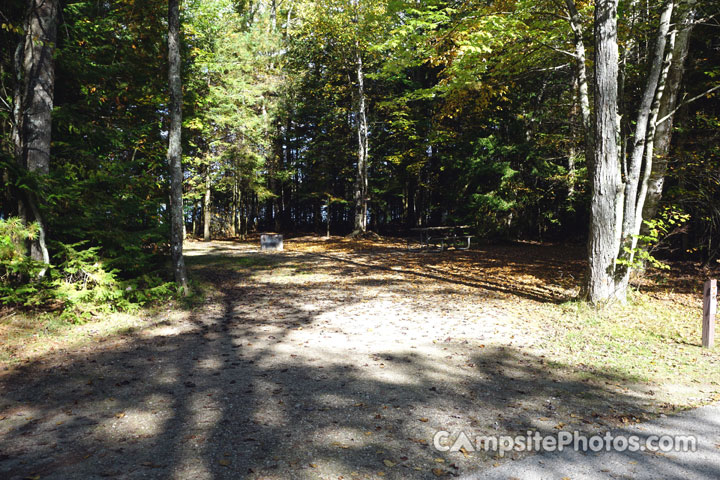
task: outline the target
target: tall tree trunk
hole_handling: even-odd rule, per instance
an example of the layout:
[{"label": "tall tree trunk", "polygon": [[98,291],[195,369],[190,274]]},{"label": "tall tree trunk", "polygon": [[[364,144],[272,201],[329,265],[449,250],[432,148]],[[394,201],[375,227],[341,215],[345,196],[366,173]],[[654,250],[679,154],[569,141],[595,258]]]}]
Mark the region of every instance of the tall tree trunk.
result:
[{"label": "tall tree trunk", "polygon": [[328,200],[326,204],[326,238],[330,238],[331,234],[331,221],[332,205],[330,200],[328,197]]},{"label": "tall tree trunk", "polygon": [[577,80],[578,86],[577,95],[580,106],[583,127],[586,133],[585,138],[585,153],[587,164],[591,166],[594,152],[592,129],[592,122],[589,99],[585,47],[583,41],[583,33],[582,20],[578,12],[573,0],[566,0],[566,4],[570,15],[570,25],[574,35],[574,44]]},{"label": "tall tree trunk", "polygon": [[356,61],[358,88],[357,128],[358,144],[358,156],[357,173],[355,185],[355,210],[354,233],[363,233],[367,231],[367,209],[368,187],[368,167],[367,163],[368,155],[368,129],[366,111],[366,101],[364,85],[364,75],[362,59],[359,49],[358,41],[356,44]]},{"label": "tall tree trunk", "polygon": [[655,148],[655,155],[648,183],[647,195],[642,215],[643,219],[652,219],[656,214],[662,194],[665,176],[667,170],[674,119],[673,113],[677,103],[683,76],[685,63],[689,49],[689,39],[694,23],[696,12],[696,4],[695,0],[690,0],[683,6],[677,22],[677,34],[672,55],[672,60],[667,77],[665,91],[661,98],[658,115],[660,119],[667,118],[657,124],[654,138]]},{"label": "tall tree trunk", "polygon": [[279,175],[279,172],[283,171],[285,167],[284,163],[285,157],[283,146],[282,126],[278,125],[278,129],[280,133],[277,138],[275,145],[275,160],[277,164],[276,171],[276,176],[273,191],[275,194],[273,205],[274,213],[274,231],[280,233],[283,228],[283,222],[284,200],[283,196],[284,184],[284,179],[282,175]]},{"label": "tall tree trunk", "polygon": [[[643,9],[639,4],[639,0],[629,0],[624,8],[625,12],[625,22],[627,30],[630,32],[621,52],[619,69],[618,90],[618,96],[619,100],[618,109],[619,135],[619,154],[621,165],[621,171],[624,179],[627,175],[627,156],[629,121],[630,116],[627,112],[628,102],[624,101],[626,88],[627,70],[628,63],[638,65],[641,61],[640,34],[637,30],[639,24],[643,23]],[[621,227],[618,235],[622,235]]]},{"label": "tall tree trunk", "polygon": [[237,228],[238,206],[238,185],[237,178],[235,175],[233,178],[232,202],[231,206],[230,223],[230,233],[233,238],[237,235]]},{"label": "tall tree trunk", "polygon": [[[290,183],[287,178],[283,183],[282,194],[282,227],[285,229],[293,229],[293,221],[291,211],[291,203],[293,194],[291,181]],[[290,138],[291,121],[289,115],[287,121],[283,134],[284,152],[284,169],[292,169],[292,163]]]},{"label": "tall tree trunk", "polygon": [[[24,96],[23,83],[24,72],[23,63],[23,57],[25,41],[24,36],[18,44],[14,54],[14,67],[16,78],[13,99],[13,121],[11,134],[14,150],[14,156],[17,163],[21,168],[25,168],[25,160],[23,152],[23,136],[24,132],[23,125],[23,100]],[[22,212],[24,206],[20,200],[18,206],[19,215],[23,217]]]},{"label": "tall tree trunk", "polygon": [[589,271],[586,288],[589,302],[598,303],[613,299],[616,295],[615,286],[615,261],[618,251],[618,245],[615,233],[618,217],[616,201],[621,192],[621,181],[619,168],[617,127],[618,81],[617,4],[617,0],[595,0],[595,147],[594,158],[591,167],[591,208],[588,253]]},{"label": "tall tree trunk", "polygon": [[247,213],[248,211],[246,203],[246,199],[247,195],[243,195],[242,189],[240,188],[238,193],[239,213],[239,231],[240,239],[243,240],[246,238],[247,230]]},{"label": "tall tree trunk", "polygon": [[203,235],[203,241],[211,241],[211,223],[212,219],[211,204],[211,184],[210,165],[207,165],[205,172],[205,189],[203,203],[203,213],[204,217],[203,222],[203,226],[204,230]]},{"label": "tall tree trunk", "polygon": [[183,187],[181,134],[182,118],[182,89],[180,67],[180,29],[179,0],[169,0],[168,17],[168,57],[169,67],[168,76],[170,91],[170,114],[169,143],[167,156],[170,172],[170,206],[171,228],[171,253],[175,282],[182,287],[184,294],[188,294],[187,274],[183,256],[183,231],[184,221],[182,191]]},{"label": "tall tree trunk", "polygon": [[[53,57],[55,50],[58,14],[58,0],[29,0],[28,5],[24,38],[17,50],[15,59],[19,82],[15,95],[15,130],[13,134],[17,159],[20,167],[41,176],[49,175],[53,100],[55,77]],[[50,260],[45,241],[46,230],[39,206],[38,198],[34,192],[22,193],[19,208],[19,214],[25,221],[38,223],[40,235],[30,244],[30,254],[33,259],[48,264]],[[39,275],[44,276],[45,270]]]},{"label": "tall tree trunk", "polygon": [[628,163],[625,181],[625,189],[622,228],[621,250],[619,256],[624,262],[619,266],[617,278],[617,291],[623,295],[628,285],[637,233],[642,222],[642,206],[640,202],[644,202],[644,195],[640,196],[642,167],[648,150],[647,138],[653,138],[659,103],[659,96],[662,92],[658,87],[665,82],[662,74],[667,75],[667,70],[662,68],[665,57],[666,44],[674,5],[674,0],[666,0],[661,15],[649,72],[644,89],[636,120],[632,151]]},{"label": "tall tree trunk", "polygon": [[272,33],[276,32],[277,28],[277,5],[276,0],[271,0],[271,19],[270,26]]},{"label": "tall tree trunk", "polygon": [[412,226],[410,220],[410,207],[409,203],[410,193],[409,184],[409,180],[406,179],[403,183],[402,204],[402,221],[406,228],[410,228]]},{"label": "tall tree trunk", "polygon": [[[293,176],[293,201],[292,205],[293,209],[293,228],[298,229],[301,223],[300,204],[300,185],[298,169],[297,167]],[[297,158],[297,150],[294,157]]]},{"label": "tall tree trunk", "polygon": [[669,45],[669,49],[658,85],[656,94],[652,104],[647,135],[644,160],[643,165],[643,177],[640,183],[637,202],[635,208],[635,223],[632,234],[632,247],[631,262],[632,262],[637,244],[637,237],[639,234],[642,226],[643,218],[642,214],[647,196],[652,168],[654,161],[654,146],[657,123],[661,101],[666,85],[666,81],[668,73],[672,60],[676,35],[674,31],[670,36]]},{"label": "tall tree trunk", "polygon": [[199,232],[199,215],[200,215],[198,202],[196,199],[193,203],[192,224],[192,234],[193,236],[197,236]]},{"label": "tall tree trunk", "polygon": [[251,208],[249,222],[248,221],[249,226],[249,230],[255,232],[258,230],[259,217],[259,201],[257,193],[254,193],[251,198]]},{"label": "tall tree trunk", "polygon": [[23,123],[23,151],[26,169],[45,175],[49,174],[51,130],[51,117],[55,78],[53,56],[55,49],[57,22],[57,0],[30,0],[23,53],[23,94],[22,105]]},{"label": "tall tree trunk", "polygon": [[[582,122],[584,139],[584,154],[587,167],[593,164],[594,148],[594,140],[590,107],[587,74],[585,46],[583,40],[583,31],[582,20],[576,7],[574,0],[566,0],[570,21],[570,25],[574,35],[575,78],[577,84],[576,95],[580,110]],[[574,159],[572,154],[568,163],[571,184],[567,195],[571,198],[574,193]]]},{"label": "tall tree trunk", "polygon": [[[16,76],[16,80],[13,98],[13,123],[11,135],[13,143],[15,160],[21,170],[26,170],[26,161],[24,151],[24,135],[25,131],[23,127],[24,117],[24,100],[25,96],[24,83],[24,61],[25,37],[23,37],[16,48],[14,56],[14,67]],[[17,205],[17,215],[26,223],[31,220],[27,203],[21,191],[13,189],[13,193],[16,197]],[[28,243],[28,253],[31,247]],[[28,12],[32,11],[29,7]]]},{"label": "tall tree trunk", "polygon": [[[576,165],[577,154],[576,145],[576,140],[578,137],[577,121],[578,111],[578,103],[576,94],[578,90],[577,75],[573,74],[574,78],[572,84],[572,90],[574,93],[573,105],[570,112],[570,137],[571,135],[570,145],[568,150],[567,167],[567,199],[570,200],[574,197],[575,193],[576,173],[577,168]],[[582,129],[582,136],[585,137],[587,136],[584,129]]]}]

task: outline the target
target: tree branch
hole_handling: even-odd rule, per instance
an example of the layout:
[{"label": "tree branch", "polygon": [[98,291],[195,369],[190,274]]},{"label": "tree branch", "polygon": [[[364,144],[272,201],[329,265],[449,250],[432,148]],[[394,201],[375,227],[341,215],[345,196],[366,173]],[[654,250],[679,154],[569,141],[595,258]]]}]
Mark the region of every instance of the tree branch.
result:
[{"label": "tree branch", "polygon": [[663,123],[672,117],[678,110],[684,106],[697,100],[719,89],[720,89],[720,84],[719,84],[700,94],[688,100],[681,103],[674,109],[662,118],[658,120],[657,124]]},{"label": "tree branch", "polygon": [[546,47],[559,53],[561,53],[569,56],[573,58],[577,59],[577,55],[571,52],[567,51],[561,49],[537,40],[536,39],[537,43],[538,43]]}]

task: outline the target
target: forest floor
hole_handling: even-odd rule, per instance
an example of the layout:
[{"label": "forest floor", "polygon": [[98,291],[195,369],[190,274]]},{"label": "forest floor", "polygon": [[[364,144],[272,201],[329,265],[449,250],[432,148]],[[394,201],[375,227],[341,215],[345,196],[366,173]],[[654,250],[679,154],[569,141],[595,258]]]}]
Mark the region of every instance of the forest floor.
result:
[{"label": "forest floor", "polygon": [[674,264],[670,274],[642,280],[631,304],[595,311],[574,300],[583,269],[583,247],[523,243],[438,253],[408,251],[402,241],[306,237],[286,241],[285,252],[258,253],[257,242],[188,242],[186,262],[205,294],[203,303],[187,310],[174,302],[149,311],[46,332],[36,325],[34,334],[19,335],[16,319],[0,321],[4,342],[0,365],[0,477],[10,479],[170,478],[179,479],[433,479],[493,468],[526,455],[517,452],[501,457],[491,452],[440,452],[431,446],[436,431],[465,432],[474,435],[524,435],[529,429],[549,434],[563,430],[596,433],[720,399],[720,349],[700,349],[701,273],[693,266]]}]

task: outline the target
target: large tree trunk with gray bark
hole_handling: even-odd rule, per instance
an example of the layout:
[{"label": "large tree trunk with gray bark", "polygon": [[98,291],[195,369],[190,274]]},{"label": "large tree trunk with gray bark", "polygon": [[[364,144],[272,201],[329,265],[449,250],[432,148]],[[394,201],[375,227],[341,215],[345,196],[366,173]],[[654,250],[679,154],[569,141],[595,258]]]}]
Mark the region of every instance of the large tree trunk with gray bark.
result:
[{"label": "large tree trunk with gray bark", "polygon": [[[18,81],[14,98],[14,125],[13,137],[17,161],[21,169],[42,176],[49,175],[54,87],[55,80],[54,61],[58,15],[58,0],[29,0],[24,28],[26,33],[15,53],[15,63]],[[50,259],[45,242],[46,229],[40,209],[38,196],[33,192],[20,192],[19,215],[27,222],[35,222],[39,227],[39,236],[30,244],[30,254],[33,259],[48,264]]]},{"label": "large tree trunk with gray bark", "polygon": [[[646,198],[653,197],[651,203],[656,204],[657,184],[661,187],[666,164],[661,166],[661,173],[655,165],[655,145],[658,140],[663,153],[667,154],[669,130],[657,131],[663,120],[663,112],[672,111],[677,99],[682,64],[687,53],[687,36],[678,40],[678,29],[670,30],[676,4],[674,0],[666,0],[663,4],[653,49],[649,53],[649,69],[635,119],[631,151],[626,164],[624,154],[618,156],[619,121],[617,117],[618,93],[618,71],[616,17],[617,2],[612,0],[597,0],[595,22],[596,44],[595,155],[591,173],[592,189],[591,228],[589,244],[590,273],[587,287],[588,299],[594,303],[612,300],[625,301],[639,233],[646,214]],[[679,21],[680,31],[687,30],[687,14],[682,14]],[[693,8],[694,0],[685,4],[690,12]]]},{"label": "large tree trunk with gray bark", "polygon": [[183,256],[183,237],[184,227],[183,200],[182,196],[183,186],[181,135],[182,117],[182,88],[180,72],[180,29],[179,0],[169,0],[168,19],[168,51],[169,69],[168,76],[170,91],[170,114],[169,143],[167,156],[170,172],[170,207],[171,229],[171,251],[173,272],[176,283],[181,286],[185,294],[188,295],[188,286],[186,269]]},{"label": "large tree trunk with gray bark", "polygon": [[589,270],[586,288],[589,301],[593,303],[599,303],[615,298],[615,262],[618,252],[618,238],[616,234],[618,219],[617,200],[621,194],[622,187],[619,168],[617,116],[618,89],[617,0],[597,0],[595,10],[595,149],[593,163],[590,167],[591,193],[591,212],[588,248]]}]

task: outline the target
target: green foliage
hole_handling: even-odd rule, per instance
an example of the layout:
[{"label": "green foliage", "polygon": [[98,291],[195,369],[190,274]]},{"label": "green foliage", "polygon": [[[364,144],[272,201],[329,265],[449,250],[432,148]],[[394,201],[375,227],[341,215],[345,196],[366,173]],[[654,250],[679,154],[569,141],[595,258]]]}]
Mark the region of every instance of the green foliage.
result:
[{"label": "green foliage", "polygon": [[52,168],[41,194],[50,240],[69,245],[85,242],[85,247],[97,247],[109,270],[117,270],[118,279],[129,279],[161,268],[167,251],[168,224],[165,220],[168,189],[165,158],[166,144],[162,137],[164,104],[167,100],[166,89],[164,34],[167,5],[159,0],[144,2],[71,3],[64,8],[57,55]]},{"label": "green foliage", "polygon": [[0,304],[18,304],[31,305],[43,302],[42,296],[38,297],[38,291],[42,288],[39,280],[35,280],[44,267],[42,262],[33,261],[27,253],[27,241],[35,239],[39,230],[36,224],[25,225],[20,218],[14,217],[6,219],[0,219]]},{"label": "green foliage", "polygon": [[[53,264],[43,279],[36,279],[40,267],[22,255],[2,261],[6,272],[14,272],[11,279],[3,283],[2,302],[6,304],[60,308],[68,315],[84,318],[94,312],[131,309],[142,303],[172,292],[159,274],[164,267],[168,234],[166,215],[167,182],[165,159],[165,143],[162,137],[166,77],[164,73],[166,4],[159,0],[144,2],[71,3],[63,6],[62,27],[58,29],[51,171],[49,176],[41,178],[16,167],[10,143],[3,143],[3,159],[11,192],[25,192],[38,198],[45,222]],[[3,198],[2,210],[5,216],[16,214],[13,203]],[[16,237],[27,234],[13,226]],[[2,77],[12,83],[13,77]]]},{"label": "green foliage", "polygon": [[[186,125],[190,133],[187,200],[201,200],[209,176],[216,213],[226,225],[238,207],[261,228],[276,229],[273,216],[286,214],[296,228],[320,228],[329,213],[335,230],[347,229],[351,216],[356,160],[356,56],[361,56],[366,74],[367,107],[370,125],[370,216],[378,228],[459,221],[475,223],[484,234],[510,236],[558,236],[586,219],[584,165],[578,115],[568,115],[574,94],[568,82],[567,58],[557,52],[573,48],[568,23],[552,13],[558,5],[520,1],[509,5],[459,4],[442,0],[415,3],[401,0],[354,3],[348,0],[261,2],[236,9],[228,0],[191,3],[185,14],[190,56]],[[479,143],[492,138],[493,152],[482,152]],[[327,196],[343,200],[325,208]],[[568,169],[568,156],[573,158],[573,170]]]},{"label": "green foliage", "polygon": [[[188,91],[184,121],[186,129],[188,177],[185,198],[193,202],[203,199],[208,179],[210,179],[213,203],[237,208],[238,197],[255,198],[261,203],[276,195],[268,187],[266,179],[289,177],[288,171],[276,165],[277,157],[273,125],[276,121],[284,57],[281,45],[281,34],[277,21],[265,7],[250,10],[238,9],[236,3],[228,0],[192,2],[186,10],[185,37],[189,50],[190,63],[185,84]],[[227,219],[232,208],[222,208]]]},{"label": "green foliage", "polygon": [[26,252],[26,242],[35,239],[38,233],[38,224],[25,225],[21,219],[16,216],[6,220],[0,218],[0,267],[2,270],[0,277],[3,281],[8,281],[15,277],[32,276],[33,270],[32,262]]},{"label": "green foliage", "polygon": [[119,280],[117,269],[108,269],[107,264],[99,255],[101,248],[97,246],[84,248],[88,241],[71,244],[55,243],[54,248],[56,252],[53,263],[42,278],[38,277],[39,272],[46,269],[47,265],[33,260],[27,255],[25,242],[34,239],[39,229],[36,224],[26,226],[17,216],[6,220],[0,219],[0,304],[17,306],[32,307],[51,304],[61,309],[64,318],[80,321],[101,313],[116,311],[131,311],[146,303],[169,297],[177,294],[174,283],[162,281],[159,277],[147,274],[128,280]]},{"label": "green foliage", "polygon": [[157,277],[146,275],[126,281],[118,280],[118,270],[109,270],[98,254],[100,249],[96,247],[82,248],[86,242],[81,242],[72,245],[60,244],[52,291],[52,296],[63,303],[65,316],[77,320],[88,319],[95,315],[117,311],[132,311],[148,302],[170,297],[178,293],[173,282],[164,282]]},{"label": "green foliage", "polygon": [[58,278],[53,282],[53,295],[65,305],[65,315],[78,319],[86,319],[97,313],[106,313],[117,309],[124,310],[129,310],[133,306],[125,297],[122,287],[116,277],[117,271],[113,270],[108,271],[104,268],[102,260],[98,256],[99,247],[91,247],[84,249],[78,249],[87,242],[80,242],[72,245],[59,244],[60,251],[57,257],[59,261],[56,273]]},{"label": "green foliage", "polygon": [[635,247],[624,247],[625,252],[629,254],[627,257],[616,260],[616,264],[628,266],[636,270],[641,270],[648,266],[662,270],[669,270],[670,266],[653,255],[654,251],[673,234],[678,232],[682,226],[690,220],[691,216],[681,210],[670,207],[666,207],[653,219],[644,221],[644,233],[634,236],[636,243]]}]

